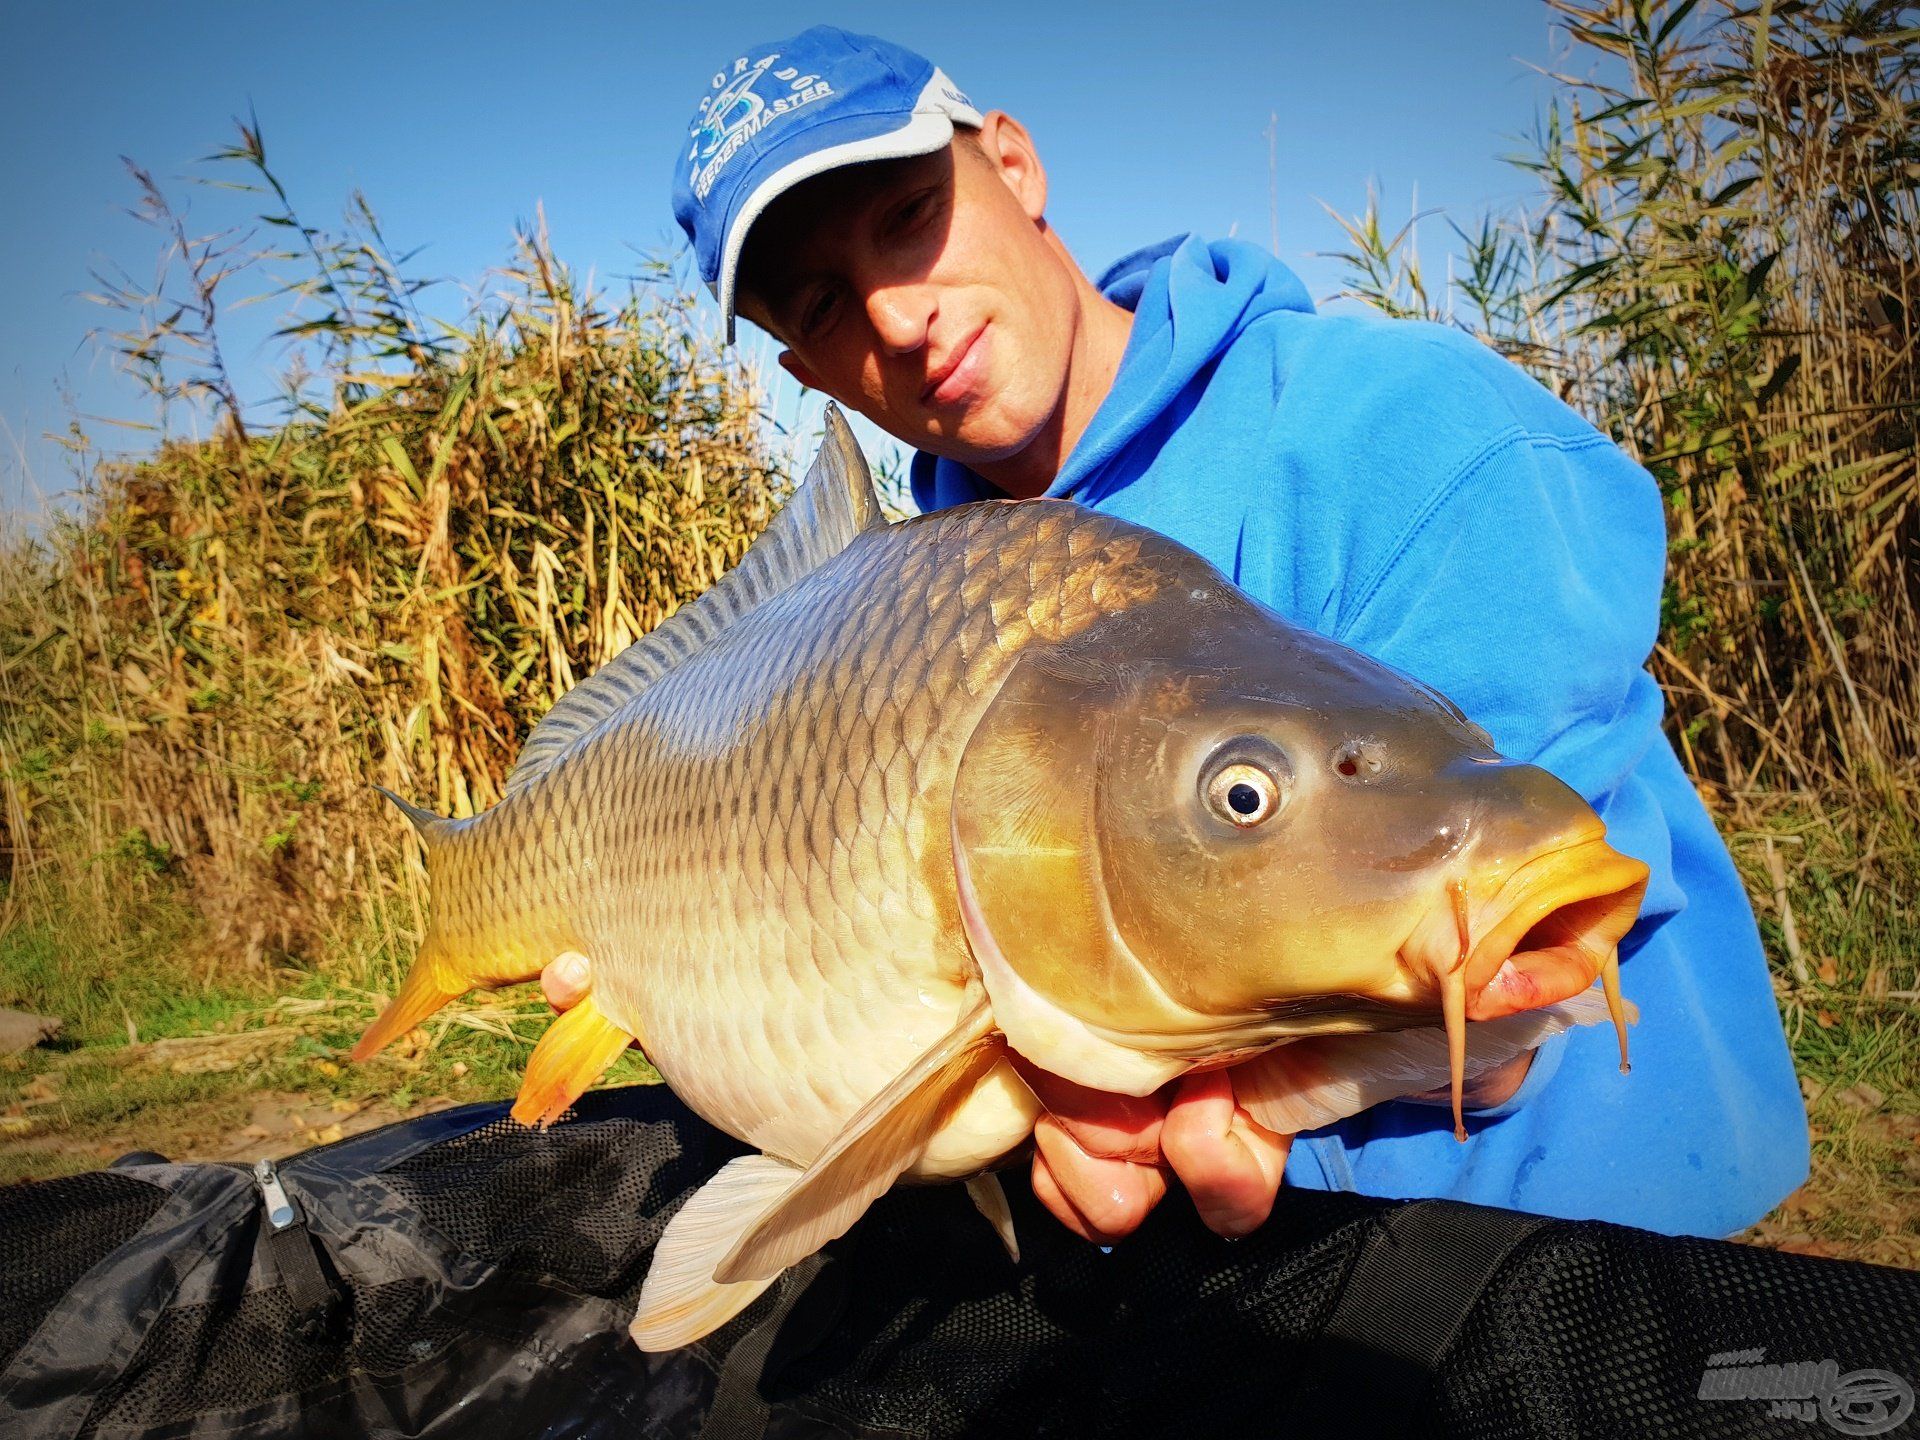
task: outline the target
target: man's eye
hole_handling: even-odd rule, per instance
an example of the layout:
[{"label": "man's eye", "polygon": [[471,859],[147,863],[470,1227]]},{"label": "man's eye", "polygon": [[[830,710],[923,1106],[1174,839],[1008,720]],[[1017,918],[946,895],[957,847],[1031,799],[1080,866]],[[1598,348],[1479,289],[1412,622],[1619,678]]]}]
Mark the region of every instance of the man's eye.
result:
[{"label": "man's eye", "polygon": [[935,191],[930,189],[921,192],[907,201],[895,212],[894,227],[898,230],[908,229],[928,217],[932,210]]},{"label": "man's eye", "polygon": [[816,292],[809,300],[802,313],[801,326],[802,333],[810,335],[818,333],[831,319],[837,304],[837,292],[829,287]]}]

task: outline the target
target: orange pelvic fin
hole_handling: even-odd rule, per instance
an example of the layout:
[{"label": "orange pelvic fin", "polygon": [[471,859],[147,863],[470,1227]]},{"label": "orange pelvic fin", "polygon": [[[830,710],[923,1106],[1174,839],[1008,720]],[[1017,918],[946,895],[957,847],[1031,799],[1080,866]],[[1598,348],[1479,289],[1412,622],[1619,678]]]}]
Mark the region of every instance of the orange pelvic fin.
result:
[{"label": "orange pelvic fin", "polygon": [[636,1037],[603,1015],[590,995],[560,1016],[541,1037],[531,1057],[511,1116],[520,1123],[545,1127],[559,1119]]},{"label": "orange pelvic fin", "polygon": [[349,1055],[350,1062],[359,1062],[369,1058],[471,987],[465,982],[445,979],[442,967],[424,959],[415,963],[395,997],[359,1040]]}]

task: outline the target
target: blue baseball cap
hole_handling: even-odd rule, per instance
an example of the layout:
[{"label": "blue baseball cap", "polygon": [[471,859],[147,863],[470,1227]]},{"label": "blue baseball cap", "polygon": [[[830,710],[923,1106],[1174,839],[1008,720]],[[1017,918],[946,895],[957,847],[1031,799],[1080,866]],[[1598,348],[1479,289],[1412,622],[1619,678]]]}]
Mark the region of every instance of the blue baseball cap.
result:
[{"label": "blue baseball cap", "polygon": [[949,144],[956,124],[979,128],[984,117],[938,67],[917,54],[883,40],[819,25],[787,40],[755,46],[713,75],[689,126],[690,144],[682,147],[675,165],[674,212],[694,247],[702,278],[721,304],[729,342],[734,339],[736,275],[747,232],[772,201],[793,186],[834,168],[863,162],[929,154]]}]

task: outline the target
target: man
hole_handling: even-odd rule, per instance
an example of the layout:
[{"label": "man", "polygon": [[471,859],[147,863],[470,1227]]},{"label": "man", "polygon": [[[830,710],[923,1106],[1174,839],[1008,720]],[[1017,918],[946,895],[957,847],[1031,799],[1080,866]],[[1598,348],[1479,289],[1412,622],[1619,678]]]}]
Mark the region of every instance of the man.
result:
[{"label": "man", "polygon": [[[675,165],[675,209],[732,329],[738,312],[774,334],[788,372],[917,447],[912,492],[926,510],[994,496],[1060,496],[1153,527],[1187,544],[1279,612],[1435,684],[1492,733],[1505,753],[1552,770],[1597,806],[1616,846],[1653,867],[1641,920],[1621,948],[1625,989],[1641,1008],[1631,1079],[1620,1077],[1610,1034],[1564,1034],[1480,1086],[1466,1144],[1431,1106],[1397,1101],[1292,1143],[1253,1124],[1220,1074],[1192,1078],[1144,1102],[1090,1094],[1041,1073],[1028,1076],[1050,1113],[1038,1130],[1034,1190],[1063,1222],[1092,1240],[1127,1234],[1178,1176],[1215,1230],[1240,1235],[1264,1220],[1280,1181],[1394,1197],[1431,1195],[1714,1236],[1752,1224],[1806,1175],[1806,1124],[1750,909],[1723,846],[1659,728],[1660,693],[1643,666],[1656,634],[1664,554],[1662,502],[1651,480],[1584,420],[1473,339],[1440,326],[1316,314],[1295,276],[1255,246],[1185,239],[1136,253],[1091,283],[1046,221],[1047,178],[1030,136],[1003,112],[982,113],[929,61],[884,42],[823,27],[746,52],[714,77]],[[1474,1006],[1482,1016],[1528,1005],[1543,977],[1506,968]],[[549,978],[556,1001],[581,993],[583,973]]]}]

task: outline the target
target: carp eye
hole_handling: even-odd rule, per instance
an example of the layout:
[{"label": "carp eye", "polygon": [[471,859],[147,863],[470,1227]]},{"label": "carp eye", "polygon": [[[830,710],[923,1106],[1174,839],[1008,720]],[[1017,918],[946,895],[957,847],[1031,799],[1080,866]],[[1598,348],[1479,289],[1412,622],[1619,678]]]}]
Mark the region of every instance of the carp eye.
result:
[{"label": "carp eye", "polygon": [[1281,797],[1279,784],[1273,776],[1260,767],[1245,762],[1225,765],[1213,775],[1207,785],[1207,801],[1217,815],[1238,827],[1249,828],[1266,820],[1278,809]]}]

